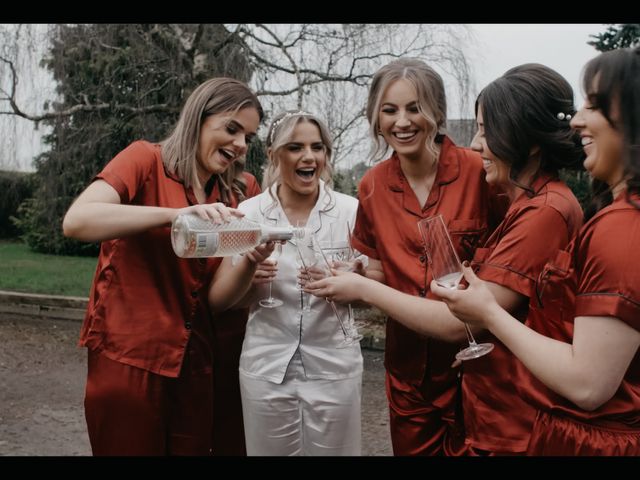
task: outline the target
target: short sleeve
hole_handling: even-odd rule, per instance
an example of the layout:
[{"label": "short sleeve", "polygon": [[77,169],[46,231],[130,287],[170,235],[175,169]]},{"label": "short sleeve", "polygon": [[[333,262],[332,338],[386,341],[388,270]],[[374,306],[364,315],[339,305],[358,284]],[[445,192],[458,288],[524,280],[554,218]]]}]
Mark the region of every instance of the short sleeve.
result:
[{"label": "short sleeve", "polygon": [[102,179],[111,185],[118,193],[123,204],[130,203],[138,191],[144,184],[151,171],[158,160],[159,150],[154,150],[153,144],[143,141],[136,141],[123,150],[114,157],[94,179]]},{"label": "short sleeve", "polygon": [[356,215],[355,225],[353,231],[352,240],[353,248],[367,256],[379,260],[380,258],[377,249],[374,227],[372,220],[369,216],[372,214],[371,209],[367,207],[373,204],[369,200],[373,196],[374,176],[367,173],[361,181],[358,190],[359,202]]},{"label": "short sleeve", "polygon": [[537,277],[548,260],[560,249],[564,248],[570,240],[567,224],[562,216],[555,208],[544,205],[533,205],[523,209],[513,218],[506,220],[510,223],[504,230],[496,246],[480,266],[478,276],[484,280],[496,283],[528,297],[532,294]]},{"label": "short sleeve", "polygon": [[636,329],[640,331],[640,248],[638,244],[640,237],[640,212],[634,209],[611,212],[601,218],[584,234],[577,251],[578,279],[578,289],[576,301],[576,316],[610,316],[618,318]]}]

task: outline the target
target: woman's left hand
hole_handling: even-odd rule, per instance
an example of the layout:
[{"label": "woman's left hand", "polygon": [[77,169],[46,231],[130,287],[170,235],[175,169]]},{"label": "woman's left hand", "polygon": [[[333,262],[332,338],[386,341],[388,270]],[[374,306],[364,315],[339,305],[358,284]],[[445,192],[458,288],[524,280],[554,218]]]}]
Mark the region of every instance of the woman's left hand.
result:
[{"label": "woman's left hand", "polygon": [[359,281],[366,281],[366,278],[358,274],[352,272],[348,272],[332,269],[333,276],[328,277],[308,283],[303,290],[316,296],[340,303],[350,303],[360,300],[360,294],[362,291]]}]

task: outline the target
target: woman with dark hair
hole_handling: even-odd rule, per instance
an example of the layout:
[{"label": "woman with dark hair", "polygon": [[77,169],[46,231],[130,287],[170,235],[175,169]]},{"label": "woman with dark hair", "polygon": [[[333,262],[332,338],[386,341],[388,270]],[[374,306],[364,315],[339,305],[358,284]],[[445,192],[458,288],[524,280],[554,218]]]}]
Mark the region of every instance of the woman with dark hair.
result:
[{"label": "woman with dark hair", "polygon": [[[482,157],[487,183],[504,191],[510,202],[505,218],[474,254],[473,261],[501,306],[511,312],[523,323],[527,316],[529,299],[534,296],[537,276],[556,250],[567,245],[581,225],[582,213],[579,203],[568,187],[558,177],[558,169],[579,167],[582,156],[579,138],[567,119],[574,113],[572,89],[566,80],[556,72],[540,64],[526,64],[512,69],[483,89],[476,102],[477,132],[470,147]],[[462,410],[464,421],[466,450],[458,450],[450,434],[445,441],[445,454],[516,454],[525,452],[535,412],[519,398],[515,389],[513,373],[517,361],[497,339],[478,329],[477,341],[492,341],[496,346],[490,354],[464,363],[462,378]],[[404,295],[377,283],[350,274],[316,282],[314,293],[341,301],[361,300],[378,307],[408,327],[422,334],[458,344],[466,339],[465,327],[448,310],[443,302]],[[539,235],[547,236],[542,242]]]},{"label": "woman with dark hair", "polygon": [[[211,281],[221,261],[215,258],[179,259],[171,249],[170,226],[176,216],[183,213],[193,213],[218,223],[243,214],[224,205],[232,203],[233,190],[222,177],[230,165],[246,154],[247,145],[255,134],[264,113],[257,97],[244,83],[230,78],[213,78],[198,86],[187,99],[173,132],[162,143],[135,141],[112,159],[73,203],[63,220],[64,235],[83,241],[102,242],[87,312],[81,332],[80,345],[88,347],[88,369],[85,402],[85,414],[93,455],[208,455],[212,452],[213,407],[213,347],[212,319],[207,301]],[[257,263],[261,262],[273,248],[260,246],[246,255],[237,277],[230,276],[213,282],[213,289],[250,282]]]},{"label": "woman with dark hair", "polygon": [[640,455],[640,293],[640,141],[640,48],[609,51],[592,59],[585,67],[582,83],[587,97],[584,106],[571,120],[572,126],[579,131],[586,156],[584,166],[596,182],[607,187],[596,196],[592,215],[569,247],[559,251],[538,276],[536,295],[531,298],[529,315],[525,326],[502,309],[485,282],[477,278],[470,268],[464,271],[470,287],[463,291],[450,291],[431,285],[460,319],[488,329],[521,360],[515,381],[519,394],[537,413],[527,451],[529,455]]}]

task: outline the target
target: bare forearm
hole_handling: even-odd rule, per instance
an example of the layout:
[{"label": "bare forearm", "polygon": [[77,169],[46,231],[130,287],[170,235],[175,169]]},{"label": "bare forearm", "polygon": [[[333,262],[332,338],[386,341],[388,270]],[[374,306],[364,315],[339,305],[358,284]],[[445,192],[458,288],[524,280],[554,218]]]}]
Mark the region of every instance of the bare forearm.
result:
[{"label": "bare forearm", "polygon": [[65,236],[87,242],[94,242],[119,238],[143,232],[151,228],[169,225],[177,214],[178,209],[144,206],[126,205],[97,202],[89,202],[77,207],[72,206],[67,213],[63,222],[63,228]]},{"label": "bare forearm", "polygon": [[[221,266],[221,270],[217,272],[209,292],[209,301],[212,311],[217,312],[224,311],[236,306],[246,297],[251,287],[257,265],[249,260],[246,256],[244,256],[237,265],[227,268],[227,265]],[[230,263],[230,259],[224,261]]]},{"label": "bare forearm", "polygon": [[368,278],[383,284],[385,284],[386,281],[385,276],[383,271],[379,270],[366,269],[365,274],[366,278]]},{"label": "bare forearm", "polygon": [[362,301],[377,308],[409,328],[424,335],[450,342],[459,342],[466,338],[463,324],[452,314],[444,303],[439,301],[413,296],[399,291],[375,281],[369,280],[366,288],[362,288]]},{"label": "bare forearm", "polygon": [[520,322],[502,308],[492,314],[488,324],[490,331],[514,353],[531,372],[535,376],[554,392],[578,404],[585,398],[589,380],[584,374],[575,358],[572,345],[541,335]]}]

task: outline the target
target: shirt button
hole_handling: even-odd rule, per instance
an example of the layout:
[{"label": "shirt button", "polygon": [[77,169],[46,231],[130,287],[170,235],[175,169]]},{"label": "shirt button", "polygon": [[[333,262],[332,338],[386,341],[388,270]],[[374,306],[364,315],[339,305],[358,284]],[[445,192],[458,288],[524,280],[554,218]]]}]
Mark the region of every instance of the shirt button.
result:
[{"label": "shirt button", "polygon": [[424,264],[426,260],[426,257],[423,255],[419,257],[420,264],[421,263],[423,263]]},{"label": "shirt button", "polygon": [[185,327],[188,331],[189,330],[193,327],[192,326],[191,322],[187,321],[186,323],[185,321]]},{"label": "shirt button", "polygon": [[419,296],[421,297],[425,297],[426,293],[426,290],[424,289],[420,289],[419,292]]},{"label": "shirt button", "polygon": [[195,291],[191,291],[191,297],[193,298],[197,298],[198,296],[198,291],[194,290]]}]

